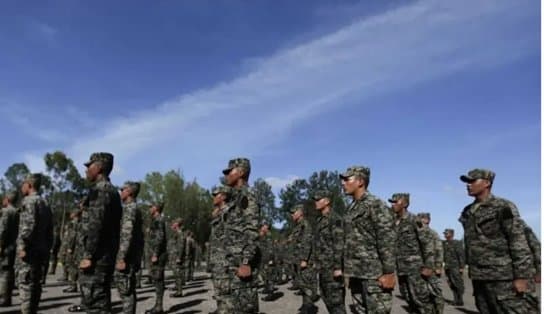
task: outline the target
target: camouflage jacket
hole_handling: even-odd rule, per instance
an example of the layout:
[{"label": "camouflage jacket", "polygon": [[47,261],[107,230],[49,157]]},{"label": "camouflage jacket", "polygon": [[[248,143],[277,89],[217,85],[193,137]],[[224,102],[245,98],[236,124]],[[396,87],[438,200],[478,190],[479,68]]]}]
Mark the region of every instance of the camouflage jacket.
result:
[{"label": "camouflage jacket", "polygon": [[395,222],[396,244],[396,266],[398,275],[407,275],[420,272],[418,271],[423,267],[434,269],[435,264],[434,259],[435,250],[434,247],[434,240],[429,228],[424,225],[416,216],[409,212],[405,212],[403,216],[398,218]]},{"label": "camouflage jacket", "polygon": [[487,199],[479,203],[475,202],[465,207],[459,220],[464,228],[464,237],[466,257],[466,261],[469,267],[469,276],[474,280],[508,280],[531,277],[533,265],[531,251],[528,245],[523,226],[518,210],[514,204],[505,199],[490,195]]},{"label": "camouflage jacket", "polygon": [[383,274],[393,273],[395,270],[395,233],[393,229],[393,220],[390,209],[385,204],[385,203],[373,195],[367,192],[361,199],[353,201],[350,205],[344,218],[345,233],[344,256],[344,272],[346,276],[367,279],[376,279]]},{"label": "camouflage jacket", "polygon": [[78,233],[80,226],[80,222],[78,218],[76,218],[71,220],[68,224],[64,233],[63,240],[63,250],[65,250],[66,251],[62,253],[74,254],[77,243]]},{"label": "camouflage jacket", "polygon": [[464,251],[462,242],[458,240],[454,240],[448,241],[447,240],[443,242],[444,261],[445,263],[445,269],[449,270],[450,269],[452,270],[461,269],[465,267]]},{"label": "camouflage jacket", "polygon": [[152,218],[149,233],[149,237],[148,241],[151,252],[151,257],[156,256],[159,260],[159,264],[164,264],[167,259],[167,252],[166,223],[164,218],[162,215],[158,215]]},{"label": "camouflage jacket", "polygon": [[185,238],[184,236],[184,251],[183,258],[187,261],[192,261],[194,262],[196,257],[197,245],[195,240],[191,237],[186,236]]},{"label": "camouflage jacket", "polygon": [[14,265],[16,250],[16,242],[18,233],[19,221],[19,213],[15,207],[10,205],[1,209],[1,213],[0,222],[0,266],[10,266]]},{"label": "camouflage jacket", "polygon": [[134,201],[124,204],[121,225],[119,249],[117,255],[118,262],[122,260],[126,263],[134,268],[139,268],[142,260],[144,240],[143,227],[143,214],[141,210]]},{"label": "camouflage jacket", "polygon": [[81,233],[78,237],[81,254],[81,259],[90,259],[94,265],[110,266],[114,264],[118,252],[120,235],[120,226],[122,215],[122,206],[119,193],[114,186],[110,183],[109,179],[102,179],[94,184],[89,191],[87,201],[84,205],[85,209],[82,213],[81,220]]},{"label": "camouflage jacket", "polygon": [[527,225],[525,221],[522,221],[524,228],[525,235],[532,253],[534,269],[534,273],[539,274],[541,273],[541,251],[540,242],[535,234],[531,228]]},{"label": "camouflage jacket", "polygon": [[184,254],[185,250],[185,232],[181,228],[177,230],[172,230],[171,235],[169,242],[169,251],[168,249],[170,260],[171,258],[171,263],[179,265],[183,264],[185,256]]},{"label": "camouflage jacket", "polygon": [[35,192],[23,198],[19,222],[19,232],[17,240],[17,251],[25,251],[27,255],[25,258],[26,262],[39,261],[49,258],[49,252],[52,246],[53,238],[53,217],[50,207],[44,199]]},{"label": "camouflage jacket", "polygon": [[222,218],[224,230],[224,235],[221,241],[221,245],[227,252],[226,258],[230,266],[236,268],[245,262],[249,263],[252,268],[257,268],[260,263],[258,247],[259,236],[258,227],[258,215],[259,209],[253,193],[246,185],[235,190],[233,201],[222,213]]},{"label": "camouflage jacket", "polygon": [[268,265],[275,264],[276,258],[275,253],[275,248],[273,244],[273,241],[270,235],[265,235],[267,236],[261,237],[259,239],[259,247],[262,257],[261,259],[262,265],[266,267]]},{"label": "camouflage jacket", "polygon": [[293,255],[295,264],[299,265],[301,261],[305,261],[309,263],[313,263],[314,239],[313,232],[310,224],[306,218],[302,218],[293,228],[292,239],[293,251],[291,252]]},{"label": "camouflage jacket", "polygon": [[224,210],[216,217],[212,218],[211,225],[212,225],[210,237],[210,260],[212,271],[215,273],[224,269],[226,262],[225,257],[227,254],[222,244],[222,240],[224,239],[225,233],[223,219]]},{"label": "camouflage jacket", "polygon": [[433,267],[435,270],[442,269],[444,261],[443,256],[444,255],[443,250],[442,242],[437,232],[431,228],[427,226],[433,240],[434,263],[434,267]]},{"label": "camouflage jacket", "polygon": [[330,212],[328,214],[320,216],[318,219],[316,227],[315,253],[314,255],[318,269],[323,272],[331,272],[335,270],[343,270],[343,256],[344,236],[344,232],[341,219]]}]

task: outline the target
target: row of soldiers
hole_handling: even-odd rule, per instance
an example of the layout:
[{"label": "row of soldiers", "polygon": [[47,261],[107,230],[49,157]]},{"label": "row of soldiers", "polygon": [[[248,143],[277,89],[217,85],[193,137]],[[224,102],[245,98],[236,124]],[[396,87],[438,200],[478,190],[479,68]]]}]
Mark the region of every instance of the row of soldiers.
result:
[{"label": "row of soldiers", "polygon": [[[345,194],[352,197],[352,201],[344,217],[336,217],[329,191],[317,191],[313,196],[315,207],[321,214],[314,231],[304,216],[305,207],[299,204],[292,209],[292,218],[295,224],[288,241],[290,248],[287,261],[297,290],[302,297],[301,313],[315,313],[316,287],[320,287],[322,299],[330,313],[346,313],[344,302],[346,289],[351,291],[351,313],[391,313],[392,293],[397,281],[411,313],[441,313],[445,305],[439,280],[444,263],[448,282],[454,293],[454,305],[463,306],[463,274],[466,264],[473,283],[476,306],[481,313],[539,313],[539,303],[535,293],[534,282],[540,282],[540,244],[512,202],[492,195],[491,188],[495,175],[491,170],[475,169],[460,177],[474,201],[463,210],[459,220],[464,228],[464,245],[453,240],[453,229],[445,229],[446,240],[441,243],[437,234],[429,228],[430,217],[427,213],[417,216],[408,211],[410,200],[410,193],[395,193],[389,200],[391,207],[368,191],[370,169],[363,166],[351,166],[340,176]],[[224,172],[227,184],[213,191],[215,209],[213,214],[211,246],[215,295],[218,313],[258,313],[258,303],[256,290],[258,274],[275,262],[267,254],[266,228],[259,233],[254,214],[258,209],[253,196],[246,184],[250,170],[249,160],[240,158],[231,161]],[[266,283],[265,292],[273,291]]]}]

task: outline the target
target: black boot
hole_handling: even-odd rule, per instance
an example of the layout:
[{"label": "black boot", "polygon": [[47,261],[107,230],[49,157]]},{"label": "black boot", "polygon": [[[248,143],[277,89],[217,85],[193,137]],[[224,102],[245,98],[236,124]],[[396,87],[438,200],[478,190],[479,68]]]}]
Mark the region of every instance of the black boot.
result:
[{"label": "black boot", "polygon": [[62,292],[67,293],[74,293],[78,291],[77,286],[70,286],[70,287],[63,289]]},{"label": "black boot", "polygon": [[183,297],[183,293],[181,292],[177,292],[170,294],[170,297],[174,298],[178,298]]}]

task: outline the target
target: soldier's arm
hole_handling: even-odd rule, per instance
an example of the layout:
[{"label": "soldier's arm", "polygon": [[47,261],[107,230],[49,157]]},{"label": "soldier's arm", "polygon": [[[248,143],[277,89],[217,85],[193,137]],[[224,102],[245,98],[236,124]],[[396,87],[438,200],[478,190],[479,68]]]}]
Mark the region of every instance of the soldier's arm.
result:
[{"label": "soldier's arm", "polygon": [[525,223],[524,224],[524,229],[528,243],[529,246],[531,250],[533,257],[533,263],[537,274],[541,274],[541,247],[540,242],[531,228]]},{"label": "soldier's arm", "polygon": [[36,221],[36,202],[23,202],[23,209],[20,216],[20,222],[19,233],[17,241],[17,252],[26,251],[33,234]]},{"label": "soldier's arm", "polygon": [[386,205],[381,202],[377,202],[371,207],[372,218],[374,222],[377,249],[382,265],[382,274],[389,274],[394,273],[395,269],[395,232],[393,229],[393,219],[389,209],[388,209]]},{"label": "soldier's arm", "polygon": [[427,268],[433,269],[435,265],[434,258],[435,251],[434,246],[435,242],[430,228],[423,225],[418,221],[415,226],[420,246],[422,256],[423,260],[423,266]]},{"label": "soldier's arm", "polygon": [[5,243],[7,243],[8,231],[8,214],[9,213],[5,212],[0,216],[0,253],[4,253],[5,249]]},{"label": "soldier's arm", "polygon": [[87,221],[83,231],[83,252],[82,259],[92,259],[97,249],[99,236],[101,234],[105,210],[109,203],[109,194],[105,191],[94,189],[89,193],[88,199],[89,201],[89,206],[87,210]]},{"label": "soldier's arm", "polygon": [[[257,250],[259,238],[259,234],[258,227],[259,223],[258,218],[259,208],[257,203],[252,193],[248,193],[247,198],[247,207],[244,211],[245,223],[243,227],[243,232],[245,236],[245,244],[242,251],[243,260],[247,259],[249,261],[253,259],[257,253]],[[242,203],[246,202],[246,200],[242,200]]]},{"label": "soldier's arm", "polygon": [[526,238],[521,218],[517,215],[518,211],[514,204],[508,204],[511,206],[505,206],[498,215],[502,216],[500,220],[502,229],[505,234],[508,244],[513,264],[513,271],[514,279],[525,279],[529,277],[531,273],[532,261],[532,254]]},{"label": "soldier's arm", "polygon": [[165,223],[162,219],[162,218],[154,222],[158,224],[158,227],[155,231],[156,233],[154,237],[155,238],[155,242],[153,246],[153,255],[157,257],[158,257],[163,253],[162,251],[163,247],[161,244],[166,243],[165,224]]},{"label": "soldier's arm", "polygon": [[455,251],[459,264],[460,268],[465,268],[465,253],[462,241],[455,241],[455,248],[454,246]]},{"label": "soldier's arm", "polygon": [[313,249],[313,243],[314,239],[312,230],[309,222],[305,218],[303,221],[303,228],[301,238],[300,248],[301,252],[300,253],[301,259],[305,261],[309,261],[311,257]]},{"label": "soldier's arm", "polygon": [[118,253],[117,258],[118,261],[125,261],[127,256],[128,250],[132,241],[133,235],[133,231],[136,218],[136,213],[135,208],[132,204],[128,204],[123,210],[123,214],[121,224],[120,240]]},{"label": "soldier's arm", "polygon": [[435,267],[438,269],[442,268],[444,260],[443,259],[444,252],[443,248],[443,244],[438,235],[439,234],[434,233],[435,243],[435,249],[436,247],[435,256]]},{"label": "soldier's arm", "polygon": [[331,222],[333,223],[332,229],[333,235],[333,266],[334,270],[343,270],[343,258],[344,236],[344,232],[341,219],[335,219]]}]

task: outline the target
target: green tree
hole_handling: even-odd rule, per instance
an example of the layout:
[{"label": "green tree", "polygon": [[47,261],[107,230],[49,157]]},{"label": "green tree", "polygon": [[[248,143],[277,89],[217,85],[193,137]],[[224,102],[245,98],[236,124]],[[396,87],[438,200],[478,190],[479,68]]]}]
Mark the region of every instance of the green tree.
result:
[{"label": "green tree", "polygon": [[272,187],[263,179],[259,178],[254,182],[253,187],[253,191],[255,195],[257,203],[260,209],[260,220],[264,220],[270,224],[276,223],[281,221],[282,217],[279,210],[275,204],[275,196],[272,191]]},{"label": "green tree", "polygon": [[341,182],[339,175],[337,171],[332,171],[322,170],[318,172],[314,172],[307,180],[308,192],[309,196],[311,196],[318,190],[325,190],[330,191],[332,195],[331,202],[331,206],[334,211],[338,214],[342,216],[344,215],[346,208],[346,200],[343,193]]},{"label": "green tree", "polygon": [[6,182],[6,189],[19,189],[24,179],[31,172],[28,168],[25,163],[15,163],[8,167],[4,174]]}]

